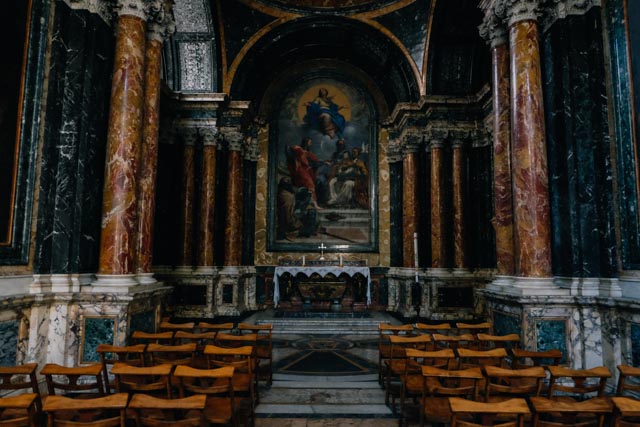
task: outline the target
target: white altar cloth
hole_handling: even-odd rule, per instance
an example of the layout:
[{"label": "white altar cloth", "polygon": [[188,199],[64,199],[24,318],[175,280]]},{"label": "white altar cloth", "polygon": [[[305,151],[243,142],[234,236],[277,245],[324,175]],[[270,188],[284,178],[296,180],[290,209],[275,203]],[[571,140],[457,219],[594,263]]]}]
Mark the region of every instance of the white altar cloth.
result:
[{"label": "white altar cloth", "polygon": [[345,273],[352,277],[356,274],[362,274],[367,280],[367,289],[366,293],[367,305],[371,305],[371,280],[369,267],[351,266],[277,266],[275,268],[273,280],[274,286],[273,298],[274,306],[277,307],[280,298],[279,287],[279,276],[285,273],[288,273],[295,277],[298,273],[302,273],[309,277],[314,273],[318,273],[321,277],[325,277],[328,274],[332,273],[337,277],[341,274]]}]

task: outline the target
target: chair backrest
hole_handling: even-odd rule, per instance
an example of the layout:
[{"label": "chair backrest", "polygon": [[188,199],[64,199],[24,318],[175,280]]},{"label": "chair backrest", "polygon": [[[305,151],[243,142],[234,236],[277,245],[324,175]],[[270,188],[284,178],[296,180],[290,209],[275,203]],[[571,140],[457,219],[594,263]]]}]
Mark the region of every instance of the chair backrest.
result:
[{"label": "chair backrest", "polygon": [[158,397],[172,397],[171,382],[171,373],[173,366],[169,364],[160,365],[149,367],[136,367],[120,363],[116,363],[112,369],[112,373],[116,378],[116,384],[118,392],[123,392],[152,394]]},{"label": "chair backrest", "polygon": [[171,345],[173,341],[174,332],[170,331],[155,333],[150,333],[142,331],[134,331],[131,336],[135,344],[146,344],[151,343]]},{"label": "chair backrest", "polygon": [[57,395],[61,394],[89,396],[104,396],[106,393],[105,388],[103,383],[102,364],[95,364],[86,366],[72,367],[67,367],[56,364],[48,364],[43,367],[40,373],[45,376],[49,395]]},{"label": "chair backrest", "polygon": [[0,367],[0,390],[7,391],[21,390],[32,393],[36,395],[35,404],[38,411],[42,408],[41,403],[41,399],[36,375],[37,363],[29,363],[21,365]]},{"label": "chair backrest", "polygon": [[103,370],[103,381],[106,393],[110,394],[112,390],[115,390],[115,383],[112,384],[109,378],[109,373],[110,367],[116,363],[126,363],[133,366],[145,366],[145,356],[146,344],[142,344],[131,346],[116,346],[108,344],[99,344],[96,351],[99,355]]},{"label": "chair backrest", "polygon": [[519,347],[520,341],[520,337],[518,334],[498,335],[493,335],[482,333],[478,333],[476,336],[479,343],[480,349],[505,348],[510,349]]},{"label": "chair backrest", "polygon": [[253,333],[246,334],[242,335],[237,335],[220,332],[216,335],[215,343],[219,346],[224,347],[234,348],[232,347],[254,346],[256,345],[258,338],[257,334]]},{"label": "chair backrest", "polygon": [[454,325],[457,328],[459,333],[473,333],[471,334],[483,333],[492,334],[493,332],[492,324],[490,322],[472,323],[458,322]]},{"label": "chair backrest", "polygon": [[640,391],[640,368],[627,365],[618,365],[617,367],[619,374],[618,383],[616,389],[616,396],[624,396],[626,392],[633,392],[637,395]]},{"label": "chair backrest", "polygon": [[392,358],[395,356],[394,353],[400,354],[400,357],[405,358],[407,354],[403,351],[396,351],[396,348],[408,349],[412,348],[418,350],[426,351],[431,348],[432,339],[430,335],[426,334],[410,336],[403,336],[393,335],[389,337],[391,345],[392,351]]},{"label": "chair backrest", "polygon": [[195,359],[197,347],[197,343],[186,343],[188,344],[174,345],[148,344],[147,348],[147,353],[149,356],[149,361],[151,366],[164,364],[177,365],[192,365]]},{"label": "chair backrest", "polygon": [[434,332],[433,337],[435,348],[450,348],[454,349],[459,348],[466,348],[470,346],[475,342],[475,338],[472,334],[450,335],[446,335],[435,333]]},{"label": "chair backrest", "polygon": [[254,349],[252,346],[235,347],[231,348],[209,345],[204,348],[204,353],[207,358],[207,364],[210,369],[228,366],[234,367],[238,371],[252,374],[254,370],[254,363],[253,359]]},{"label": "chair backrest", "polygon": [[239,323],[237,328],[241,335],[254,334],[256,335],[256,343],[258,346],[258,355],[262,358],[268,358],[271,356],[273,345],[273,324],[257,324]]},{"label": "chair backrest", "polygon": [[[453,417],[451,427],[485,427],[489,426],[512,427],[522,427],[524,422],[524,417],[531,414],[527,402],[524,398],[514,398],[504,401],[491,403],[471,401],[457,397],[450,397],[449,403]],[[505,420],[505,416],[508,419],[516,418],[510,422]]]},{"label": "chair backrest", "polygon": [[533,396],[529,400],[533,410],[533,427],[544,427],[542,426],[558,427],[565,426],[570,427],[603,426],[605,418],[609,416],[613,411],[613,404],[611,399],[603,397],[601,398],[597,397],[581,401],[577,401]]},{"label": "chair backrest", "polygon": [[508,354],[504,348],[499,348],[488,350],[474,350],[463,348],[458,348],[456,351],[458,355],[460,366],[461,368],[465,368],[477,366],[494,366],[503,367],[507,366],[507,358]]},{"label": "chair backrest", "polygon": [[429,366],[447,369],[451,368],[456,359],[455,352],[451,349],[445,349],[433,351],[424,351],[413,349],[406,349],[406,354],[407,360],[405,372],[407,374],[419,371],[420,373],[422,366]]},{"label": "chair backrest", "polygon": [[473,400],[477,400],[479,395],[478,382],[484,378],[480,368],[475,368],[459,370],[450,370],[427,366],[422,366],[423,384],[423,396],[456,396],[469,398]]},{"label": "chair backrest", "polygon": [[215,333],[222,332],[231,333],[234,328],[234,323],[230,322],[217,324],[213,323],[203,322],[199,322],[197,325],[197,329],[201,332],[217,332]]},{"label": "chair backrest", "polygon": [[599,397],[604,394],[607,379],[611,377],[610,371],[604,366],[588,369],[573,369],[557,366],[548,366],[548,370],[550,374],[549,387],[549,397],[554,397],[558,391],[578,396],[583,399],[594,393]]},{"label": "chair backrest", "polygon": [[535,367],[520,369],[509,369],[492,366],[484,366],[482,369],[484,374],[487,379],[484,392],[486,401],[491,401],[494,396],[524,397],[533,396],[539,396],[542,389],[542,380],[546,378],[546,373],[543,367]]},{"label": "chair backrest", "polygon": [[182,331],[176,331],[174,335],[174,344],[179,345],[179,344],[194,343],[196,344],[198,350],[200,351],[205,345],[214,343],[216,332],[198,332],[198,333]]},{"label": "chair backrest", "polygon": [[180,393],[181,397],[194,394],[219,395],[233,394],[233,376],[235,368],[231,366],[209,369],[199,369],[186,366],[177,366],[174,375],[179,381]]},{"label": "chair backrest", "polygon": [[531,351],[514,348],[510,350],[513,357],[512,364],[513,368],[521,368],[533,366],[555,366],[559,365],[563,357],[562,351],[558,349],[554,349],[543,351]]},{"label": "chair backrest", "polygon": [[195,322],[178,323],[174,323],[167,321],[161,321],[159,328],[161,332],[170,331],[176,332],[177,331],[194,332]]},{"label": "chair backrest", "polygon": [[62,396],[47,396],[42,409],[47,413],[48,419],[48,426],[55,427],[87,427],[91,426],[102,427],[125,427],[125,411],[129,396],[125,393],[119,393],[108,396],[86,399],[74,399]]},{"label": "chair backrest", "polygon": [[452,332],[452,328],[450,323],[431,324],[419,323],[419,322],[414,325],[414,330],[418,333],[437,333],[448,334]]},{"label": "chair backrest", "polygon": [[198,427],[204,425],[204,411],[206,403],[206,396],[202,394],[176,399],[166,399],[158,398],[144,394],[134,394],[129,403],[128,408],[134,411],[137,426],[154,427]]}]

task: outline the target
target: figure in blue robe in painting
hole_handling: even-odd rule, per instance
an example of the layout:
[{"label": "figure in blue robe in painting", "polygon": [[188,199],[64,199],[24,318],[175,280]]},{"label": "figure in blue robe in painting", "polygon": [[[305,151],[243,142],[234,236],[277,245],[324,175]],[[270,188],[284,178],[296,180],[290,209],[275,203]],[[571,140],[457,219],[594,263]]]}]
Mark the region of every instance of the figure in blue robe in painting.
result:
[{"label": "figure in blue robe in painting", "polygon": [[311,101],[306,103],[307,111],[305,118],[305,122],[310,125],[318,128],[323,134],[328,136],[332,139],[337,136],[341,137],[344,131],[346,121],[343,115],[339,113],[343,106],[338,106],[333,100],[326,88],[320,88],[318,96]]}]

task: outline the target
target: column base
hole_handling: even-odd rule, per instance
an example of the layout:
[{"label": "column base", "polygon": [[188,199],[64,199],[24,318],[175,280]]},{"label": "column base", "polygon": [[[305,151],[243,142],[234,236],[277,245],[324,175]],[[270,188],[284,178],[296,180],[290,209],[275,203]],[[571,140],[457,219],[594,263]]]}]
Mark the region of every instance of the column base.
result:
[{"label": "column base", "polygon": [[217,268],[213,266],[199,266],[194,270],[194,274],[199,275],[212,275],[217,273]]},{"label": "column base", "polygon": [[106,293],[129,293],[133,291],[135,287],[139,285],[135,274],[112,275],[108,274],[96,274],[96,280],[92,282],[88,290],[86,291],[93,293],[105,292]]},{"label": "column base", "polygon": [[511,277],[512,286],[501,286],[501,292],[513,295],[524,296],[569,296],[570,292],[566,289],[561,288],[552,277],[547,278],[537,277]]},{"label": "column base", "polygon": [[153,273],[137,273],[136,278],[137,282],[142,285],[146,285],[150,284],[157,283],[157,280],[155,278]]}]

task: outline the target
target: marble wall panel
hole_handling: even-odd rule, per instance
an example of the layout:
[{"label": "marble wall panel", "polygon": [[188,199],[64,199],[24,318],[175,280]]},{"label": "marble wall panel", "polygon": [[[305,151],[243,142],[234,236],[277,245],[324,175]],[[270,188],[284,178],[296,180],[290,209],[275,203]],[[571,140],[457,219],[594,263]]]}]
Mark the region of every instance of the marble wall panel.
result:
[{"label": "marble wall panel", "polygon": [[115,317],[83,317],[82,340],[82,347],[80,363],[95,362],[100,362],[99,354],[95,351],[99,344],[114,344],[115,334]]},{"label": "marble wall panel", "polygon": [[212,44],[208,41],[184,41],[178,43],[181,76],[180,79],[180,87],[182,91],[187,91],[194,92],[199,91],[208,92],[212,91],[214,82],[213,78],[214,74],[212,52]]},{"label": "marble wall panel", "polygon": [[0,342],[2,342],[2,346],[0,346],[0,366],[10,366],[15,365],[17,361],[19,322],[18,320],[0,321]]},{"label": "marble wall panel", "polygon": [[493,333],[496,335],[502,335],[513,334],[515,333],[520,335],[522,330],[522,323],[520,317],[514,315],[499,311],[492,311],[493,327]]},{"label": "marble wall panel", "polygon": [[536,347],[537,351],[544,351],[554,349],[560,349],[564,355],[562,363],[566,363],[567,359],[567,349],[566,320],[559,319],[557,320],[539,320],[535,322],[536,340]]},{"label": "marble wall panel", "polygon": [[640,324],[636,323],[631,323],[629,328],[630,332],[630,340],[632,344],[631,347],[631,356],[629,362],[634,366],[640,366]]},{"label": "marble wall panel", "polygon": [[156,331],[156,314],[153,310],[136,313],[131,315],[130,319],[129,328],[129,337],[133,331],[154,332]]}]

